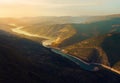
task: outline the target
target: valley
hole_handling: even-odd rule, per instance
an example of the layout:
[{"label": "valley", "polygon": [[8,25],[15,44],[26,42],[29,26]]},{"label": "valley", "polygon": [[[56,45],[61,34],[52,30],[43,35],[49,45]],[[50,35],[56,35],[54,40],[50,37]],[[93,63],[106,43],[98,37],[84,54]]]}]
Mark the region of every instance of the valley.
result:
[{"label": "valley", "polygon": [[0,83],[120,83],[120,0],[0,0]]},{"label": "valley", "polygon": [[[120,75],[120,72],[116,70],[113,68],[109,67],[109,62],[101,62],[103,63],[99,62],[97,63],[91,62],[93,63],[88,63],[81,59],[76,57],[73,57],[73,55],[69,55],[62,53],[62,52],[58,47],[58,49],[51,47],[49,47],[52,51],[56,53],[61,55],[61,56],[65,57],[70,60],[72,61],[84,69],[90,71],[98,71],[100,67],[102,67],[111,71],[115,73]],[[20,30],[24,27],[18,27],[14,29],[11,30],[14,32],[18,34],[26,35],[26,36],[42,38],[43,37],[38,35],[32,34],[31,34],[27,32]],[[81,47],[81,50],[82,49],[89,48],[96,49],[98,52],[100,56],[101,57],[106,58],[108,57],[104,57],[101,55],[105,55],[105,54],[102,49],[98,47],[93,47],[95,46],[91,47],[83,47],[85,46]],[[42,42],[43,46],[47,47],[47,45],[51,45],[54,41],[53,39],[52,42],[50,38],[50,40],[48,39]],[[47,43],[48,41],[49,43],[50,44]],[[44,38],[46,39],[45,36]],[[80,48],[76,48],[79,49],[80,49]]]},{"label": "valley", "polygon": [[[4,31],[0,31],[0,71],[0,82],[3,83],[13,82],[18,83],[24,82],[29,83],[38,83],[42,82],[47,83],[60,83],[73,82],[71,83],[78,82],[83,82],[87,83],[92,82],[97,82],[100,83],[104,81],[105,82],[111,82],[119,83],[119,75],[113,73],[109,71],[102,69],[96,72],[92,72],[84,70],[82,68],[71,61],[53,52],[49,49],[44,47],[38,43],[35,42],[25,38],[14,35]],[[85,78],[83,79],[80,78]],[[101,76],[102,74],[102,78]],[[66,77],[67,75],[67,79]],[[87,75],[87,79],[86,77]],[[116,79],[113,79],[114,78]],[[91,80],[92,79],[94,80]],[[99,79],[99,82],[98,81]]]},{"label": "valley", "polygon": [[[32,24],[30,19],[26,21],[22,22],[23,21],[14,24],[14,21],[9,23],[10,24],[4,23],[0,23],[0,47],[1,67],[0,69],[2,74],[0,76],[2,77],[1,79],[1,83],[3,80],[3,83],[8,81],[13,82],[21,83],[22,79],[23,80],[28,83],[37,83],[41,82],[48,83],[65,83],[67,82],[78,83],[82,82],[87,83],[98,82],[99,79],[99,83],[103,82],[103,81],[107,83],[119,83],[120,77],[119,63],[120,59],[119,54],[120,31],[119,22],[120,21],[119,17],[110,16],[110,18],[106,17],[107,19],[90,22],[85,23],[73,23],[75,22],[67,23],[61,23],[58,21],[60,23],[51,23],[52,21],[49,22],[39,23],[39,21],[34,21],[33,24]],[[7,78],[12,77],[12,80]],[[10,74],[6,74],[7,71]],[[79,78],[85,78],[83,79],[79,80],[81,79]],[[84,77],[88,76],[88,78]],[[8,53],[4,52],[7,51]],[[53,77],[50,76],[53,75]]]}]

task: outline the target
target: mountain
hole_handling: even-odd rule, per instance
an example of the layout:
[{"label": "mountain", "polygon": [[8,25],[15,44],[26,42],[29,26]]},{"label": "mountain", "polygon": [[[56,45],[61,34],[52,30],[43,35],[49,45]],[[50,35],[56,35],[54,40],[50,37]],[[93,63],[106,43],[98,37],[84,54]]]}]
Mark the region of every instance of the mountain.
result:
[{"label": "mountain", "polygon": [[42,16],[34,17],[30,17],[18,18],[21,20],[26,23],[27,22],[30,24],[62,24],[77,23],[85,23],[83,24],[88,23],[89,23],[101,21],[108,20],[115,18],[120,18],[120,14],[113,14],[113,15],[99,16],[57,16],[59,17],[55,16]]},{"label": "mountain", "polygon": [[28,22],[30,24],[62,24],[77,23],[87,23],[99,21],[108,19],[110,18],[106,18],[103,16],[75,16],[77,17],[69,16],[62,16],[58,17],[52,16],[42,16],[40,17],[30,17],[22,18],[20,19],[24,22]]},{"label": "mountain", "polygon": [[[66,17],[33,17],[14,19],[15,18],[9,19],[5,19],[0,21],[0,83],[22,83],[20,82],[27,83],[119,83],[120,81],[120,75],[104,67],[100,66],[98,71],[92,71],[86,70],[81,66],[53,51],[51,50],[53,49],[57,50],[57,48],[61,50],[63,52],[71,55],[81,59],[86,62],[91,63],[87,65],[95,65],[98,63],[106,65],[114,68],[119,71],[120,71],[120,51],[119,53],[120,46],[119,41],[120,43],[120,15],[110,15],[106,16],[102,16],[72,17],[70,16]],[[13,29],[18,31],[18,33],[21,29],[22,31],[30,34],[41,36],[39,37],[33,37],[21,34],[19,34],[12,32]],[[42,47],[42,42],[45,42],[49,44],[51,48],[47,48],[43,46]]]},{"label": "mountain", "polygon": [[0,82],[2,83],[6,83],[10,82],[15,83],[19,83],[23,82],[28,83],[64,83],[68,82],[73,83],[102,83],[119,83],[120,77],[119,79],[119,75],[117,75],[109,71],[105,70],[101,70],[97,72],[92,72],[86,71],[81,68],[74,63],[63,57],[57,54],[53,53],[50,49],[46,48],[45,48],[38,43],[34,42],[30,40],[13,35],[7,32],[1,31],[0,32]]},{"label": "mountain", "polygon": [[[80,41],[82,41],[89,38],[102,35],[112,32],[117,31],[117,30],[120,31],[119,29],[120,25],[119,26],[120,18],[120,17],[115,15],[113,16],[104,16],[105,19],[103,20],[101,20],[93,22],[87,23],[88,22],[84,23],[72,23],[72,22],[68,24],[69,23],[64,24],[58,23],[60,24],[52,24],[46,23],[40,24],[42,23],[34,24],[30,24],[29,26],[25,26],[24,28],[20,29],[30,33],[35,34],[36,34],[47,37],[51,39],[53,41],[52,46],[56,46],[61,48],[76,43]],[[91,19],[93,18],[95,19],[95,17],[91,17]],[[101,17],[96,17],[96,18],[100,18]]]},{"label": "mountain", "polygon": [[111,33],[104,35],[100,36],[91,38],[80,42],[72,45],[65,48],[64,51],[69,54],[70,54],[79,58],[81,58],[89,62],[94,63],[101,63],[112,67],[117,69],[118,71],[120,68],[119,69],[120,65],[119,67],[120,63],[120,54],[119,56],[120,52],[119,50],[120,48],[120,33],[118,32],[113,32],[115,33]]},{"label": "mountain", "polygon": [[62,47],[69,46],[70,45],[78,42],[89,38],[98,36],[106,34],[112,32],[117,32],[115,31],[120,32],[120,28],[119,21],[120,23],[120,18],[113,18],[113,19],[101,21],[92,23],[84,24],[73,24],[70,26],[74,26],[72,27],[76,30],[76,34],[74,35],[70,38],[64,41],[59,45],[57,46]]},{"label": "mountain", "polygon": [[54,42],[54,44],[58,45],[59,44],[63,41],[73,36],[76,32],[72,27],[71,25],[67,24],[34,24],[36,25],[32,25],[22,28],[21,30],[28,32],[32,34],[35,34],[46,37]]}]

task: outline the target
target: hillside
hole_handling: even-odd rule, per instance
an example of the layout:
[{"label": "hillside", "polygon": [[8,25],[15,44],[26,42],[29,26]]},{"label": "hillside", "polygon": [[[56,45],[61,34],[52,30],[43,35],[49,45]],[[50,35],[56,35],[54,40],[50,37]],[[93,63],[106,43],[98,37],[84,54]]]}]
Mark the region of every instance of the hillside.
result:
[{"label": "hillside", "polygon": [[119,45],[120,39],[120,33],[116,32],[112,33],[111,33],[104,35],[100,36],[91,38],[78,43],[72,45],[65,48],[64,51],[69,54],[73,55],[79,58],[81,58],[89,62],[101,63],[107,65],[108,65],[115,68],[119,70],[120,58],[119,54],[120,54],[119,50],[120,48],[120,43]]},{"label": "hillside", "polygon": [[36,25],[32,25],[22,28],[21,30],[34,34],[37,34],[38,35],[47,37],[54,42],[55,45],[57,45],[64,41],[65,40],[73,36],[76,32],[72,27],[71,25],[67,24],[34,24]]},{"label": "hillside", "polygon": [[[36,34],[41,35],[39,36],[44,36],[48,37],[53,41],[52,46],[56,46],[61,48],[64,47],[68,46],[75,43],[82,41],[89,38],[98,36],[106,34],[111,32],[120,31],[119,27],[120,27],[119,23],[120,19],[119,14],[118,16],[112,15],[114,16],[104,16],[104,18],[106,19],[93,22],[79,23],[72,23],[72,22],[68,24],[68,23],[63,24],[59,23],[58,24],[52,23],[54,24],[47,23],[43,23],[31,24],[27,26],[26,26],[20,30],[23,30],[29,33]],[[92,21],[92,18],[94,18],[96,17],[90,17]],[[97,17],[96,18],[100,18],[101,17]],[[46,18],[47,20],[47,17]],[[107,19],[108,18],[110,19]]]},{"label": "hillside", "polygon": [[[18,37],[8,33],[9,32],[0,31],[0,82],[2,83],[6,83],[10,82],[15,83],[22,83],[20,82],[29,83],[62,83],[60,82],[64,83],[68,82],[73,83],[102,83],[100,82],[109,83],[119,83],[120,78],[119,77],[119,76],[113,73],[106,70],[101,70],[97,72],[91,72],[83,70],[75,64],[67,59],[59,55],[54,53],[48,49],[41,46],[41,45],[30,40],[28,40],[24,38]],[[87,79],[86,77],[87,75]]]},{"label": "hillside", "polygon": [[72,44],[76,43],[89,38],[98,36],[113,32],[120,32],[120,26],[119,21],[120,23],[120,19],[118,16],[117,18],[115,17],[109,20],[106,20],[92,23],[84,24],[71,24],[72,27],[76,30],[76,34],[71,37],[72,38],[67,39],[60,44],[59,47],[63,47],[68,46]]}]

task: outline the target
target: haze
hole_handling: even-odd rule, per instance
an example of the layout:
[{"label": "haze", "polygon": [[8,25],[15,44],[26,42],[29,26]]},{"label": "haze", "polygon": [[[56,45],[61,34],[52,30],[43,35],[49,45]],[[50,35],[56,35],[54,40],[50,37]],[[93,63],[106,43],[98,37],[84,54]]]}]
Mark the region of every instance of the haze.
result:
[{"label": "haze", "polygon": [[0,0],[0,17],[28,17],[33,16],[31,17],[40,16],[83,16],[100,15],[116,14],[120,13],[120,0]]}]

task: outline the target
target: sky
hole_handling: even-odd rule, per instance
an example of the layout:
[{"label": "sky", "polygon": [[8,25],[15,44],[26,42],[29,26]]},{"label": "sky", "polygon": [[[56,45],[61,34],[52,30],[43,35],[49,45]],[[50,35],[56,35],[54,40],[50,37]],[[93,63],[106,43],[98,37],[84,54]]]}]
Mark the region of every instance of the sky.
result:
[{"label": "sky", "polygon": [[120,0],[0,0],[0,17],[27,17],[44,16],[89,16],[102,15],[119,14],[120,14]]}]

